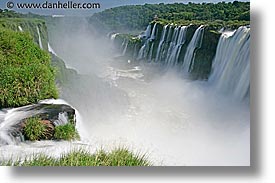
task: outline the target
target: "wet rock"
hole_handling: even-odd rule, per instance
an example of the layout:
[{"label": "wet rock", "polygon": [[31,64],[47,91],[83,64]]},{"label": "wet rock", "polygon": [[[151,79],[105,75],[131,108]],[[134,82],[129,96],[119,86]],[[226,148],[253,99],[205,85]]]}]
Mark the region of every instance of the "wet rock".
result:
[{"label": "wet rock", "polygon": [[54,135],[54,128],[59,125],[63,125],[69,122],[75,125],[76,124],[75,109],[68,105],[64,104],[44,104],[40,103],[36,104],[13,109],[15,110],[8,115],[13,116],[11,121],[1,121],[0,123],[8,123],[1,128],[0,129],[0,140],[1,144],[10,144],[10,141],[15,142],[22,142],[26,140],[24,133],[24,128],[28,118],[38,118],[42,124],[46,125],[46,131],[41,140],[52,140]]}]

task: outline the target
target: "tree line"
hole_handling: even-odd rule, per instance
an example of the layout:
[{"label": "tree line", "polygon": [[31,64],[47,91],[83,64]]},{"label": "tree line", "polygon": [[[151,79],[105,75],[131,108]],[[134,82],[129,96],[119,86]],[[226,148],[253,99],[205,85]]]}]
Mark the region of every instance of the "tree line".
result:
[{"label": "tree line", "polygon": [[130,5],[118,7],[107,9],[101,12],[95,14],[89,19],[90,23],[95,25],[103,29],[116,30],[143,30],[148,24],[150,22],[155,19],[161,19],[166,20],[170,22],[187,21],[225,21],[223,22],[232,21],[243,21],[250,22],[250,2],[243,2],[233,1],[235,2],[203,3],[194,3],[190,2],[186,4],[182,3],[166,4],[162,3],[156,4],[134,5]]}]

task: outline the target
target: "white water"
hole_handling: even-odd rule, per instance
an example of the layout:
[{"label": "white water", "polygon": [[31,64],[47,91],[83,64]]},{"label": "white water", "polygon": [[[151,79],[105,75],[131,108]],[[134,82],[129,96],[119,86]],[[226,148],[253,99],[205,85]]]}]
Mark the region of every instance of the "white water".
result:
[{"label": "white water", "polygon": [[163,50],[163,44],[165,40],[167,34],[167,30],[170,28],[166,28],[169,26],[167,25],[165,25],[163,29],[159,45],[158,46],[157,52],[156,55],[156,60],[159,61],[160,61],[161,57],[162,54],[161,54]]},{"label": "white water", "polygon": [[18,26],[19,31],[22,32],[23,32],[23,30],[21,26]]},{"label": "white water", "polygon": [[57,55],[51,46],[49,42],[48,43],[48,51],[53,54],[57,56]]},{"label": "white water", "polygon": [[172,43],[171,43],[169,48],[168,51],[167,59],[169,67],[170,66],[175,66],[179,58],[180,51],[182,46],[185,42],[186,38],[186,32],[188,27],[186,26],[181,26],[183,27],[178,27],[176,34],[178,34],[178,36],[173,36]]},{"label": "white water", "polygon": [[156,36],[156,28],[157,24],[155,23],[152,30],[150,38],[152,40],[154,40]]},{"label": "white water", "polygon": [[222,34],[219,41],[215,58],[213,62],[212,73],[209,79],[217,90],[222,92],[222,93],[234,95],[237,98],[242,99],[249,94],[250,82],[250,57],[249,59],[250,51],[250,28],[240,27],[238,30],[231,33],[226,32]]},{"label": "white water", "polygon": [[111,34],[111,38],[110,36],[111,41],[114,41],[116,37],[119,33],[118,33]]},{"label": "white water", "polygon": [[123,50],[122,55],[126,55],[125,54],[127,50],[128,44],[128,40],[125,39],[123,47]]},{"label": "white water", "polygon": [[37,32],[38,36],[39,40],[38,38],[40,48],[43,49],[42,40],[41,39],[39,27],[37,25],[36,29],[37,27]]},{"label": "white water", "polygon": [[192,39],[188,45],[185,55],[182,67],[184,73],[187,73],[192,70],[192,63],[194,59],[194,54],[195,49],[200,47],[202,42],[203,34],[203,32],[204,28],[202,24],[195,32],[192,38]]},{"label": "white water", "polygon": [[[119,146],[125,146],[136,152],[146,153],[154,165],[182,165],[193,166],[232,165],[250,165],[250,143],[249,110],[248,105],[237,100],[232,100],[231,96],[220,95],[215,92],[217,89],[204,82],[184,80],[172,70],[163,74],[151,64],[138,64],[116,61],[102,54],[99,60],[104,63],[97,73],[98,77],[90,75],[91,83],[86,80],[71,82],[72,88],[65,88],[67,93],[61,95],[81,112],[82,119],[77,124],[84,130],[79,134],[84,134],[85,143],[81,142],[39,142],[32,144],[21,144],[17,146],[7,146],[1,147],[1,157],[6,158],[13,156],[25,156],[34,152],[44,152],[55,157],[73,148],[84,147],[88,148],[92,151],[102,148],[109,150]],[[106,55],[108,50],[104,45],[100,46],[89,40],[89,35],[82,32],[77,36],[69,33],[65,40],[53,46],[67,49],[67,53],[74,54],[76,59],[74,65],[80,72],[84,61],[86,68],[92,70],[99,67],[91,60],[87,60],[77,48],[83,48],[83,52],[92,57],[95,53],[99,53],[96,48],[106,51]],[[64,47],[69,44],[73,47]]]},{"label": "white water", "polygon": [[[26,106],[11,109],[3,110],[0,111],[0,142],[2,142],[2,144],[6,144],[5,143],[10,145],[19,143],[10,135],[10,133],[8,132],[12,131],[12,127],[22,120],[34,115],[41,113],[44,109],[38,110],[29,110],[27,109],[33,105],[28,105]],[[67,123],[68,123],[68,117],[66,112],[62,113],[59,113],[59,117],[58,120],[54,121],[55,125],[63,125]],[[50,104],[64,104],[69,105],[68,103],[63,100],[59,99],[57,100],[51,99],[47,99],[49,100],[44,100],[39,102],[39,103]],[[83,132],[83,131],[79,125],[81,124],[81,120],[80,114],[76,110],[76,115],[79,120],[78,121],[79,124],[75,127],[80,131]]]}]

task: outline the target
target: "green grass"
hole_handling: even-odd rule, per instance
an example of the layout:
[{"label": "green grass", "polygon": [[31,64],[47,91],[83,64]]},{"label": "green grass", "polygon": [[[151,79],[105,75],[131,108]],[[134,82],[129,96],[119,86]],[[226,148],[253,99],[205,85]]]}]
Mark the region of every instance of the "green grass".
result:
[{"label": "green grass", "polygon": [[66,123],[68,124],[57,126],[55,127],[54,138],[54,139],[59,140],[72,140],[79,139],[79,135],[76,129],[74,124],[70,123]]},{"label": "green grass", "polygon": [[46,131],[47,130],[46,126],[42,123],[41,124],[41,119],[37,117],[32,117],[34,118],[28,118],[25,123],[25,125],[23,129],[24,134],[26,138],[26,140],[34,141],[42,139],[45,139]]},{"label": "green grass", "polygon": [[34,117],[26,119],[25,124],[23,128],[23,136],[24,134],[26,140],[34,141],[45,140],[73,140],[80,139],[79,135],[75,127],[75,125],[70,122],[64,125],[54,126],[55,125],[45,123],[46,119],[44,121],[37,117]]},{"label": "green grass", "polygon": [[55,85],[55,73],[54,69],[50,64],[50,55],[46,52],[40,49],[39,46],[34,43],[32,38],[29,33],[25,33],[17,32],[11,30],[0,28],[0,100],[0,108],[24,106],[30,104],[35,103],[41,100],[49,98],[57,98],[58,94],[57,89]]},{"label": "green grass", "polygon": [[75,150],[67,154],[64,154],[58,159],[53,158],[44,154],[40,154],[36,155],[32,158],[27,158],[23,160],[11,161],[13,160],[5,161],[0,163],[1,166],[150,166],[151,164],[147,159],[145,155],[137,155],[124,148],[120,148],[112,151],[108,153],[102,150],[99,151],[94,154],[90,154],[90,153],[84,150]]}]

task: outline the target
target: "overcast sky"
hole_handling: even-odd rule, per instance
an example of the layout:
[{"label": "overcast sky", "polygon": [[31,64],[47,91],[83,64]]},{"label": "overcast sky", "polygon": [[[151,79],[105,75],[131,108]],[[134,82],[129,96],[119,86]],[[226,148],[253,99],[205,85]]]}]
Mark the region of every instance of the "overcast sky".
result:
[{"label": "overcast sky", "polygon": [[[61,10],[53,9],[49,10],[43,9],[27,9],[21,10],[23,9],[12,8],[16,11],[25,13],[30,12],[38,14],[46,14],[51,15],[56,14],[77,15],[89,15],[95,13],[93,12],[101,11],[107,8],[125,5],[134,4],[142,4],[149,3],[147,4],[166,3],[170,3],[179,2],[183,3],[194,2],[198,3],[203,2],[218,2],[222,1],[231,2],[234,0],[59,0],[60,2],[66,2],[71,1],[76,3],[80,2],[91,3],[100,3],[101,7],[100,9],[96,9],[84,10],[83,9],[79,10]],[[42,3],[46,1],[46,0],[0,0],[0,8],[5,10],[7,2],[12,1],[10,2],[19,3],[17,2],[24,3],[24,2],[31,3]],[[47,0],[49,2],[57,2],[58,0]],[[250,1],[248,0],[238,0],[241,1]]]}]

